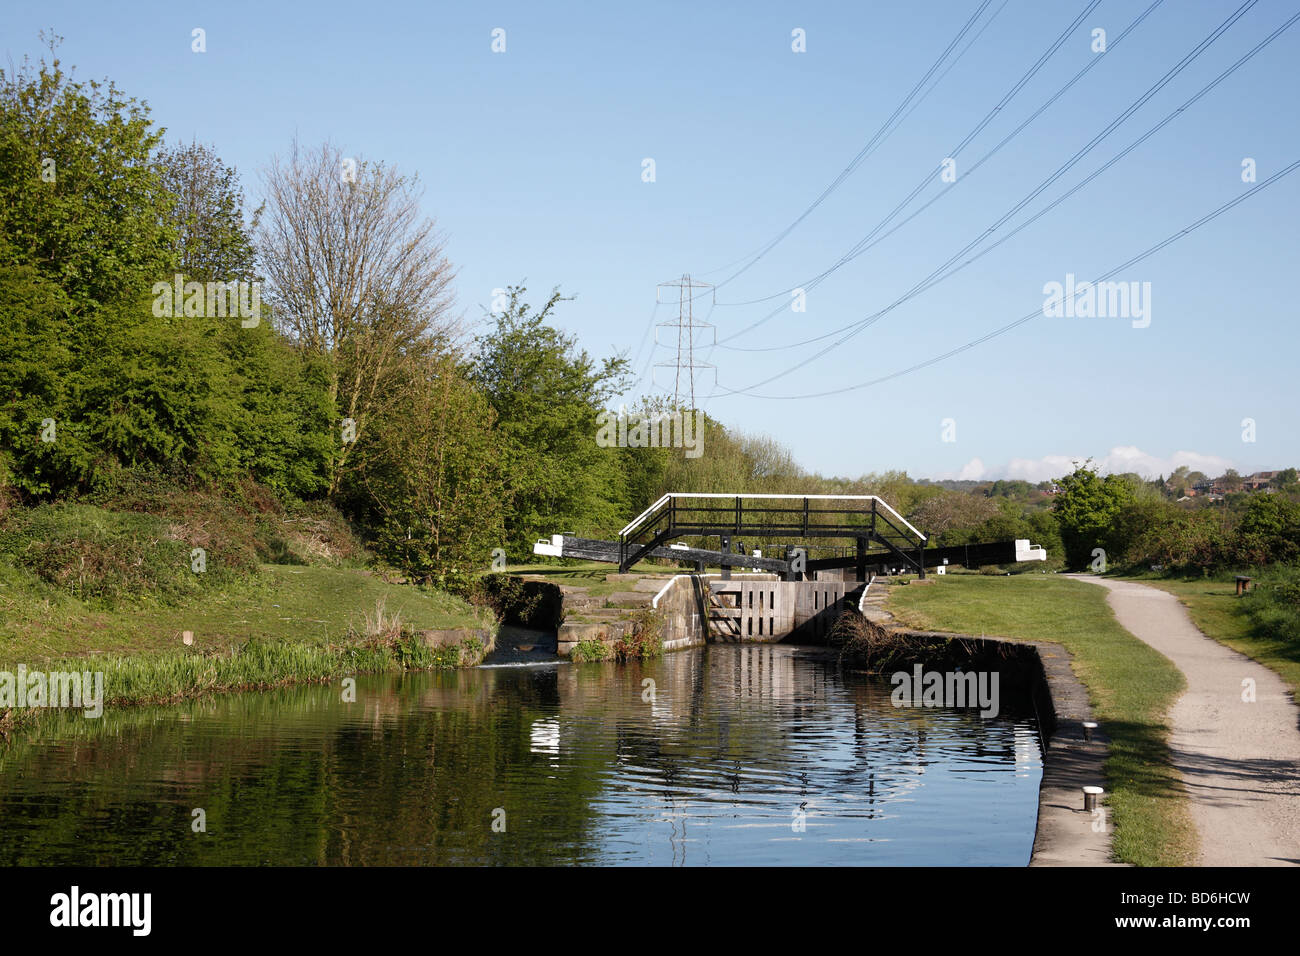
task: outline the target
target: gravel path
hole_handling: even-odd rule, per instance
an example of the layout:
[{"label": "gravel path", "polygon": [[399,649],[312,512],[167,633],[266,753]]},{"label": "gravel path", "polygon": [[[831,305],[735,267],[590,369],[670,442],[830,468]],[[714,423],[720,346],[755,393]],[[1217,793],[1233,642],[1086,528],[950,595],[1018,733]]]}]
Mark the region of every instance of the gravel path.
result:
[{"label": "gravel path", "polygon": [[[1107,588],[1109,602],[1121,626],[1170,659],[1185,675],[1189,687],[1170,712],[1172,757],[1187,785],[1192,817],[1200,837],[1198,866],[1300,865],[1300,711],[1290,698],[1286,685],[1274,672],[1203,635],[1192,622],[1185,607],[1171,594],[1149,586],[1082,575],[1069,575]],[[1254,680],[1255,703],[1243,702],[1243,682]]]}]

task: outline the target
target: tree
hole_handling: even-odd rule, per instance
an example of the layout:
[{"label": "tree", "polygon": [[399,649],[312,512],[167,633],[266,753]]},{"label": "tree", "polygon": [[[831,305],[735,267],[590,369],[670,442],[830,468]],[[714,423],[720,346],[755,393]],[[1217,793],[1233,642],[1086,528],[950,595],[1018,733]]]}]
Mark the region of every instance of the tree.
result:
[{"label": "tree", "polygon": [[988,497],[1003,497],[1021,500],[1027,500],[1033,487],[1029,482],[1021,480],[995,480],[989,487],[986,493]]},{"label": "tree", "polygon": [[1116,532],[1116,522],[1122,510],[1134,500],[1133,485],[1119,475],[1099,476],[1089,460],[1076,466],[1072,474],[1055,480],[1061,490],[1054,498],[1053,511],[1059,524],[1067,565],[1080,570],[1092,562],[1094,549],[1103,548],[1111,560],[1117,559],[1124,551],[1124,542]]},{"label": "tree", "polygon": [[508,550],[517,557],[527,554],[538,535],[564,531],[595,533],[617,528],[621,502],[618,449],[598,446],[596,417],[610,398],[626,389],[627,361],[619,356],[596,361],[576,346],[576,339],[546,324],[565,297],[556,289],[538,310],[524,300],[524,285],[509,286],[503,310],[492,313],[496,328],[477,338],[471,378],[483,390],[497,417],[496,431],[505,488],[504,515]]},{"label": "tree", "polygon": [[494,430],[494,414],[485,396],[475,388],[451,356],[428,356],[403,364],[387,385],[399,396],[391,414],[375,421],[358,443],[357,458],[362,463],[343,486],[350,511],[361,518],[377,548],[390,560],[424,580],[444,584],[463,584],[470,574],[490,566],[492,548],[503,544],[499,451]]},{"label": "tree", "polygon": [[263,207],[255,209],[248,224],[244,217],[244,196],[237,171],[222,162],[214,148],[193,142],[188,146],[180,145],[160,151],[158,158],[164,186],[174,197],[169,219],[175,235],[173,246],[179,271],[195,281],[256,281],[256,251],[250,235],[256,230]]},{"label": "tree", "polygon": [[11,74],[0,69],[0,264],[32,266],[63,291],[72,325],[83,330],[97,306],[136,297],[170,272],[174,262],[168,212],[170,201],[152,154],[163,134],[152,125],[147,107],[127,97],[110,82],[77,82],[64,72],[55,53],[60,37],[48,37],[51,61],[34,66],[27,60]]},{"label": "tree", "polygon": [[92,472],[97,452],[84,429],[72,423],[76,404],[77,363],[66,332],[66,317],[72,306],[59,286],[32,265],[0,265],[0,490],[8,486],[30,495],[42,495],[86,482]]},{"label": "tree", "polygon": [[1184,465],[1178,467],[1165,482],[1165,487],[1168,493],[1176,498],[1184,496],[1192,485],[1190,478],[1190,468]]},{"label": "tree", "polygon": [[[925,500],[908,516],[912,523],[933,539],[935,544],[941,541],[946,544],[969,543],[970,533],[1000,513],[999,502],[990,497],[956,491],[944,490],[939,494]],[[964,541],[958,541],[955,535],[961,532],[967,532]]]},{"label": "tree", "polygon": [[265,175],[266,209],[260,226],[258,247],[267,276],[276,325],[305,353],[323,358],[328,370],[327,390],[342,423],[330,467],[329,493],[338,494],[357,443],[375,419],[396,414],[382,383],[407,359],[421,361],[445,348],[460,330],[452,313],[451,284],[454,274],[433,221],[420,213],[418,182],[383,164],[350,158],[328,143],[313,151],[301,150],[295,142],[288,161],[274,160]]},{"label": "tree", "polygon": [[1300,555],[1300,506],[1277,494],[1261,494],[1250,496],[1237,530],[1238,561],[1248,565],[1261,565],[1277,561],[1291,561]]},{"label": "tree", "polygon": [[[48,495],[88,485],[115,457],[105,446],[107,414],[94,403],[109,356],[121,356],[149,287],[173,268],[172,234],[165,221],[171,203],[151,154],[160,139],[144,105],[126,97],[110,82],[79,83],[63,70],[55,53],[60,38],[48,37],[51,59],[34,66],[27,60],[13,73],[0,72],[0,403],[0,444],[4,479],[27,494]],[[184,397],[157,394],[161,402],[180,403]],[[149,437],[162,439],[161,427],[152,429]],[[149,456],[157,446],[146,446],[138,452]]]}]

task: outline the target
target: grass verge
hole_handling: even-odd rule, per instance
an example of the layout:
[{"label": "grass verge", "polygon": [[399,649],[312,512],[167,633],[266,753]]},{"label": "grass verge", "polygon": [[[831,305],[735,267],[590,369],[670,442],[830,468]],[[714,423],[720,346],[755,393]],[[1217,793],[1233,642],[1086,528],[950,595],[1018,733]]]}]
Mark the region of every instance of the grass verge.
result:
[{"label": "grass verge", "polygon": [[901,622],[916,628],[1013,639],[1053,641],[1065,647],[1072,654],[1074,672],[1087,688],[1094,711],[1112,742],[1105,768],[1114,833],[1113,850],[1118,861],[1144,866],[1187,865],[1192,861],[1196,840],[1181,781],[1169,758],[1167,711],[1186,684],[1181,672],[1166,658],[1120,627],[1106,602],[1103,588],[1055,576],[1011,576],[949,575],[929,586],[892,587],[887,606]]},{"label": "grass verge", "polygon": [[[43,669],[47,672],[102,672],[102,698],[94,703],[105,708],[176,702],[213,693],[267,689],[299,683],[327,683],[360,674],[453,668],[480,663],[486,651],[483,643],[473,638],[459,645],[430,646],[410,631],[353,638],[336,644],[318,645],[286,640],[252,640],[228,652],[184,650],[142,655],[111,655],[50,661]],[[36,726],[42,718],[59,713],[55,708],[0,708],[0,735]]]},{"label": "grass verge", "polygon": [[150,653],[177,649],[184,631],[193,632],[194,646],[204,651],[228,651],[255,639],[320,644],[341,640],[353,632],[365,632],[364,612],[381,604],[413,630],[462,628],[490,629],[494,626],[484,611],[453,595],[410,585],[390,584],[367,570],[335,567],[264,565],[255,581],[233,585],[174,604],[139,601],[111,605],[77,598],[50,586],[0,557],[0,667],[23,663],[31,667],[50,659],[117,653]]}]

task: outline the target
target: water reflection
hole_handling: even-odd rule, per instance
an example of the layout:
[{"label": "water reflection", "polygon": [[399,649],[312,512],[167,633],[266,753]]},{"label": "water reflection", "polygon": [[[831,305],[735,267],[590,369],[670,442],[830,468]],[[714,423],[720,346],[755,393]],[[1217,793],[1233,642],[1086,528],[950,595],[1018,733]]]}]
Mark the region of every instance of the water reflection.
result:
[{"label": "water reflection", "polygon": [[[214,698],[180,707],[110,712],[100,721],[69,720],[41,738],[0,749],[0,863],[266,864],[1024,864],[1032,843],[1040,765],[1036,728],[1028,718],[981,719],[972,711],[893,708],[887,682],[839,672],[833,663],[782,645],[720,645],[643,664],[506,668],[358,679],[356,703],[343,703],[338,688],[314,687]],[[195,807],[206,811],[207,833],[190,830]],[[494,810],[505,832],[493,831]]]}]

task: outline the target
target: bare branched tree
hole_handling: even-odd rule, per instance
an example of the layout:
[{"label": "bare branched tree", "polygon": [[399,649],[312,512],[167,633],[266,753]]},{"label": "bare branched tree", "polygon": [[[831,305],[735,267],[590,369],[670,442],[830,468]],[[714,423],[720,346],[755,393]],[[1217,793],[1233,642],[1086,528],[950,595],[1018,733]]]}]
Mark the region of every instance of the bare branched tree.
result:
[{"label": "bare branched tree", "polygon": [[[452,312],[451,284],[455,275],[434,222],[421,214],[418,183],[384,164],[346,156],[329,142],[309,152],[295,143],[287,160],[274,159],[264,174],[266,207],[259,231],[258,249],[269,286],[267,293],[277,326],[304,351],[328,359],[331,396],[342,419],[352,419],[358,438],[374,416],[381,414],[394,398],[385,386],[407,356],[445,350],[462,332],[460,321]],[[331,476],[331,493],[338,491],[354,441],[340,441]]]}]

